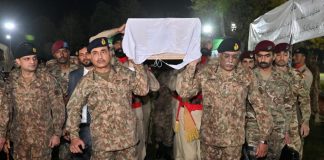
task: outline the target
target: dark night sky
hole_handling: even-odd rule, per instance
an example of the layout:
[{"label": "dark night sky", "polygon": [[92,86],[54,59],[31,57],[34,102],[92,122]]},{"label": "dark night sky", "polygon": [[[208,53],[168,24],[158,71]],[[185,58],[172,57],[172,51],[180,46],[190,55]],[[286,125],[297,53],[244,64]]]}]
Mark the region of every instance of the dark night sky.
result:
[{"label": "dark night sky", "polygon": [[[9,19],[13,19],[15,23],[17,23],[17,32],[23,32],[23,28],[34,19],[42,15],[48,17],[52,21],[57,24],[66,15],[72,12],[76,12],[83,16],[87,19],[89,19],[95,8],[97,2],[101,1],[99,0],[0,0],[0,20],[1,24],[0,33],[3,37],[0,37],[0,42],[4,41],[5,32],[2,26],[3,22]],[[191,17],[190,10],[191,0],[138,0],[140,3],[142,8],[145,12],[150,18],[167,17]],[[101,0],[103,1],[112,5],[116,5],[119,0]]]},{"label": "dark night sky", "polygon": [[[48,16],[52,21],[56,22],[60,20],[64,16],[72,11],[76,11],[84,16],[90,16],[95,8],[96,3],[100,1],[100,0],[0,0],[0,16],[1,20],[8,18],[16,19],[16,21],[23,22],[27,21],[40,15]],[[189,9],[191,4],[191,0],[138,0],[142,6],[143,10],[148,13],[152,17],[162,17],[169,16],[190,17],[190,11]],[[119,0],[101,0],[103,1],[112,5],[116,5]]]}]

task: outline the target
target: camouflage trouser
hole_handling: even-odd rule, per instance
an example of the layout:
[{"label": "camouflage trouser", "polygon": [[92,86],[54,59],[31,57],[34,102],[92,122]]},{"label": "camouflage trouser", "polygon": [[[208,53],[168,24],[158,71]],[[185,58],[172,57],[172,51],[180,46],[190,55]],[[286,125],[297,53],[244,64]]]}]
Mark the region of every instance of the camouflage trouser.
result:
[{"label": "camouflage trouser", "polygon": [[26,144],[17,142],[15,143],[14,144],[14,149],[13,156],[15,160],[51,160],[51,148],[50,148],[47,146],[48,144]]},{"label": "camouflage trouser", "polygon": [[136,152],[135,147],[131,147],[123,150],[113,151],[93,151],[91,158],[91,160],[138,160],[136,156]]},{"label": "camouflage trouser", "polygon": [[292,118],[294,118],[294,119],[290,125],[290,132],[291,144],[289,144],[287,145],[291,147],[295,150],[299,152],[301,158],[302,156],[302,139],[299,132],[300,132],[299,126],[297,118],[293,114]]},{"label": "camouflage trouser", "polygon": [[201,150],[202,160],[240,160],[241,156],[242,147],[240,144],[240,146],[222,147],[213,146],[205,144],[204,145],[202,141],[201,146]]},{"label": "camouflage trouser", "polygon": [[279,160],[280,158],[281,152],[284,146],[285,146],[284,139],[284,135],[283,135],[279,133],[277,133],[273,131],[270,137],[268,144],[269,148],[268,149],[267,160]]},{"label": "camouflage trouser", "polygon": [[246,128],[246,138],[247,146],[246,150],[248,155],[250,159],[251,160],[257,160],[256,156],[255,158],[256,150],[256,149],[260,142],[261,137],[258,124],[256,120],[257,119],[247,119]]}]

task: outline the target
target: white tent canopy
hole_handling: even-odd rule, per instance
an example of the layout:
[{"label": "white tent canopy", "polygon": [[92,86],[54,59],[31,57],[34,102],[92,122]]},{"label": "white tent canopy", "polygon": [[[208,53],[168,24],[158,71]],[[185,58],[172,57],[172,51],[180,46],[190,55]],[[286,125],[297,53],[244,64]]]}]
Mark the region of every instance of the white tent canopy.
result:
[{"label": "white tent canopy", "polygon": [[249,39],[248,49],[253,50],[257,43],[263,40],[270,40],[277,44],[283,42],[294,44],[303,41],[315,38],[324,36],[324,0],[291,0],[287,2],[263,15],[258,18],[250,24]]}]

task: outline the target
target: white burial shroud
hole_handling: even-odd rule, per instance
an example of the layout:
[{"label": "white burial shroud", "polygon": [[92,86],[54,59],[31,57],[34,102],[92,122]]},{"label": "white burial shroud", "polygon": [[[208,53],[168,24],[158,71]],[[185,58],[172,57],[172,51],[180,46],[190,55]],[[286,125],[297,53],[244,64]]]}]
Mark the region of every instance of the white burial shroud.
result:
[{"label": "white burial shroud", "polygon": [[168,65],[176,69],[180,69],[190,62],[195,60],[201,57],[200,47],[201,35],[201,21],[197,18],[157,18],[153,19],[141,18],[131,18],[127,20],[124,38],[122,43],[125,54],[137,64],[142,64],[145,60],[150,59],[164,60],[171,59],[183,59],[183,62],[177,65],[173,65],[169,64]]}]

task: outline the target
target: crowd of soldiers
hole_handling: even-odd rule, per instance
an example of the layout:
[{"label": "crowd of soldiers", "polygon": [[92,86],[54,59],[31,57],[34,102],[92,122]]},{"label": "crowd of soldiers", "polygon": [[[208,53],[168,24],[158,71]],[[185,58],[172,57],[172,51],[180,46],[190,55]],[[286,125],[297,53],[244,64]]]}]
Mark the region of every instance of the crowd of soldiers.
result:
[{"label": "crowd of soldiers", "polygon": [[[246,159],[266,159],[275,160],[279,159],[284,148],[291,149],[298,153],[301,160],[303,149],[303,138],[309,135],[309,123],[311,112],[310,92],[314,76],[305,64],[307,49],[299,48],[291,52],[291,46],[286,43],[275,44],[267,40],[259,42],[253,52],[241,52],[241,45],[239,40],[232,38],[226,38],[217,49],[218,56],[211,59],[211,47],[210,43],[203,47],[201,59],[193,61],[182,70],[157,70],[153,72],[151,67],[141,64],[136,64],[126,56],[122,49],[124,25],[118,28],[104,31],[89,39],[89,44],[81,45],[76,52],[78,63],[70,60],[70,52],[67,41],[59,40],[54,43],[51,50],[54,60],[49,61],[44,65],[38,65],[37,57],[39,53],[33,44],[26,42],[19,45],[14,53],[15,60],[17,67],[12,70],[7,81],[1,84],[0,117],[0,148],[17,160],[51,160],[57,155],[59,159],[128,160],[141,160],[148,159],[146,151],[149,143],[156,142],[158,158],[185,160],[239,160],[242,156]],[[294,68],[289,64],[292,57],[294,61]],[[107,41],[113,36],[112,45]]]}]

